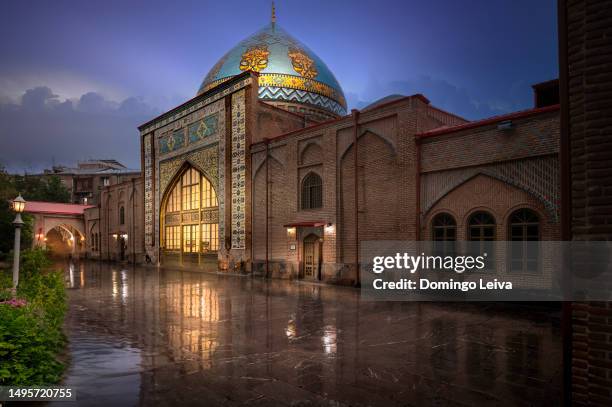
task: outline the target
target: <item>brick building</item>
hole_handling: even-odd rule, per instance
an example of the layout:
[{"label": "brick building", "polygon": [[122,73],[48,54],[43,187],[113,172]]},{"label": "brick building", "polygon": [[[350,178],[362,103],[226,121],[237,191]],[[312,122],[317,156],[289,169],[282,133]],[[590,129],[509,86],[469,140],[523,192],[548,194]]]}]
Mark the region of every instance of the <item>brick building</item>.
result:
[{"label": "brick building", "polygon": [[[561,121],[562,205],[562,228],[563,240],[594,241],[612,241],[612,144],[610,140],[612,129],[612,9],[612,0],[560,0],[558,4],[559,14],[559,26]],[[607,406],[612,405],[612,302],[576,302],[565,304],[564,325],[566,380],[564,386],[567,405],[588,405]],[[600,287],[607,295],[612,288],[610,284]]]},{"label": "brick building", "polygon": [[[358,282],[356,267],[360,242],[367,240],[467,239],[506,240],[512,230],[531,230],[530,238],[551,240],[559,238],[559,109],[556,82],[535,86],[535,108],[473,123],[435,107],[422,95],[388,97],[364,109],[347,114],[343,91],[329,69],[314,53],[273,22],[240,43],[215,64],[194,98],[139,127],[142,147],[142,181],[132,181],[104,189],[99,207],[87,212],[91,257],[143,261],[202,270],[221,270],[295,279],[300,278],[347,284]],[[122,206],[126,221],[120,223]]]},{"label": "brick building", "polygon": [[42,176],[49,175],[57,176],[69,191],[71,195],[71,202],[77,204],[96,205],[100,203],[100,192],[105,187],[122,183],[141,176],[140,170],[133,169],[129,169],[119,162],[115,160],[99,159],[101,160],[90,160],[78,162],[76,167],[56,166],[49,170],[45,170]]},{"label": "brick building", "polygon": [[139,178],[132,178],[128,181],[106,187],[101,190],[99,196],[99,204],[95,207],[85,211],[85,224],[86,244],[88,257],[92,259],[118,261],[126,261],[138,263],[145,261],[143,241],[143,179]]}]

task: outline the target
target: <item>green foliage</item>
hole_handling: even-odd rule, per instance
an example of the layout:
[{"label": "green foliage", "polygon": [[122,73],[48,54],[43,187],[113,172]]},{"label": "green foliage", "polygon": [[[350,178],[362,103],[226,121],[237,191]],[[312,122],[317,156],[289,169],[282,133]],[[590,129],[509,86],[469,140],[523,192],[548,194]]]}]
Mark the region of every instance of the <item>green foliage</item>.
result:
[{"label": "green foliage", "polygon": [[[0,261],[12,250],[13,246],[14,227],[12,223],[15,216],[10,207],[10,203],[20,192],[26,201],[41,201],[67,203],[70,201],[70,192],[66,189],[57,176],[17,175],[8,174],[0,164],[0,234],[3,238],[0,241]],[[33,234],[32,226],[33,224],[33,218],[27,214],[23,214],[22,217],[25,223],[22,229],[21,240],[22,247],[30,247],[32,242]]]},{"label": "green foliage", "polygon": [[[65,338],[62,332],[62,327],[66,310],[66,299],[62,272],[49,269],[50,262],[45,251],[40,249],[23,251],[23,262],[17,296],[27,301],[26,306],[16,307],[6,304],[0,304],[0,385],[50,385],[58,382],[65,366],[57,360],[57,355],[64,348]],[[0,272],[0,291],[6,299],[11,283],[11,278],[9,272]]]}]

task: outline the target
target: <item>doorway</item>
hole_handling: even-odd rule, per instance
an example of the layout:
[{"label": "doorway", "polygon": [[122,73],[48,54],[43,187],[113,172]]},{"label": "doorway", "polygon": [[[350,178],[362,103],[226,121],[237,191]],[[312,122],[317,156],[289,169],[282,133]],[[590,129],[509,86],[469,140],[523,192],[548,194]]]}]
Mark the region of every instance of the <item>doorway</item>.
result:
[{"label": "doorway", "polygon": [[122,236],[120,236],[118,240],[119,246],[119,251],[120,261],[125,261],[126,259],[126,252],[127,246],[126,239]]},{"label": "doorway", "polygon": [[304,238],[303,247],[304,256],[303,269],[303,278],[311,280],[320,280],[320,270],[322,250],[320,237],[314,234],[311,234]]}]

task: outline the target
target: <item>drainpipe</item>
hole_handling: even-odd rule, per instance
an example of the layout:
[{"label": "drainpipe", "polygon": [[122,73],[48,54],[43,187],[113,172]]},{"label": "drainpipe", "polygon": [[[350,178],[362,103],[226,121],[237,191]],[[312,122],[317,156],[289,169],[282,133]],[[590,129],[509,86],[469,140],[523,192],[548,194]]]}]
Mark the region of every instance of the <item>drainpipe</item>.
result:
[{"label": "drainpipe", "polygon": [[131,196],[132,204],[131,229],[131,235],[130,237],[132,245],[132,264],[136,264],[135,242],[135,178],[131,178],[132,184],[132,192]]},{"label": "drainpipe", "polygon": [[265,275],[267,279],[269,276],[269,157],[269,139],[265,137],[266,151],[266,156],[265,160],[266,168],[266,186],[265,190],[266,196],[266,214],[265,219],[266,223],[265,234],[266,241],[265,246]]},{"label": "drainpipe", "polygon": [[[558,0],[557,5],[558,12],[559,78],[560,108],[560,141],[559,154],[561,183],[560,187],[561,197],[560,213],[561,233],[561,241],[572,241],[571,222],[572,218],[571,179],[571,150],[570,135],[569,90],[568,43],[568,0]],[[569,301],[564,301],[562,307],[561,329],[562,333],[563,385],[563,405],[572,405],[573,397],[572,391],[573,387],[573,326],[572,322],[573,316],[573,303]],[[563,295],[567,294],[571,287],[572,274],[569,268],[565,267],[563,277]],[[572,260],[566,252],[563,256],[567,265]]]},{"label": "drainpipe", "polygon": [[358,133],[359,129],[358,124],[360,112],[356,108],[351,111],[354,123],[353,141],[354,145],[354,193],[355,197],[354,208],[355,238],[355,254],[356,276],[356,286],[360,287],[359,253],[359,208],[358,169],[359,169],[358,162]]},{"label": "drainpipe", "polygon": [[109,197],[107,193],[106,200],[106,225],[107,245],[107,261],[110,261],[110,247],[111,243],[110,228],[110,215],[109,211],[110,207],[109,202]]},{"label": "drainpipe", "polygon": [[421,178],[421,138],[415,135],[416,159],[416,178],[415,182],[416,186],[415,194],[416,200],[416,214],[415,225],[416,231],[415,235],[418,242],[421,238]]}]

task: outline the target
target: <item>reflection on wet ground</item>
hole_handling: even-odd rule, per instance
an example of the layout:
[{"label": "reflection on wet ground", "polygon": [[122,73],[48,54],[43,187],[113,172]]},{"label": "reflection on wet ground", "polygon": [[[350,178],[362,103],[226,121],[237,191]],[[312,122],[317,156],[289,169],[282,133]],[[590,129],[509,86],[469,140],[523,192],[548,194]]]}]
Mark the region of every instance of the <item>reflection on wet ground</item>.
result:
[{"label": "reflection on wet ground", "polygon": [[[144,406],[215,405],[459,405],[554,405],[560,402],[561,370],[561,344],[558,312],[485,304],[449,304],[361,301],[356,289],[239,277],[84,262],[68,273],[70,308],[67,324],[72,361],[64,384],[77,388],[78,405],[140,405]],[[64,402],[50,405],[70,406]]]}]

